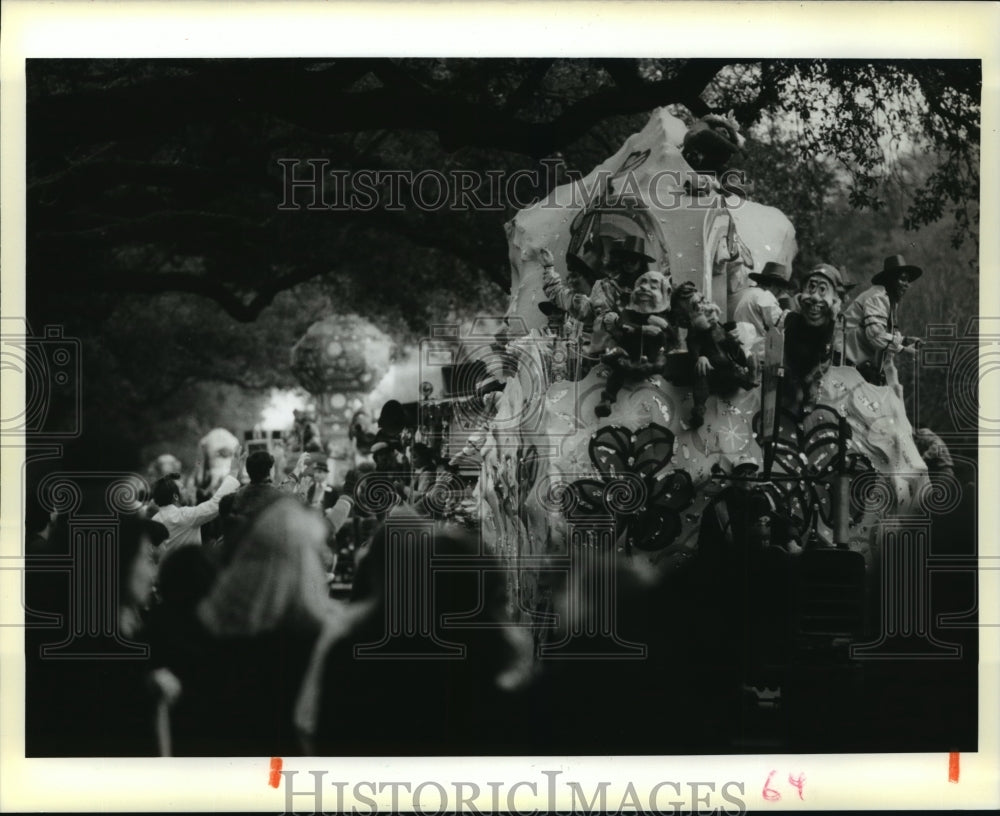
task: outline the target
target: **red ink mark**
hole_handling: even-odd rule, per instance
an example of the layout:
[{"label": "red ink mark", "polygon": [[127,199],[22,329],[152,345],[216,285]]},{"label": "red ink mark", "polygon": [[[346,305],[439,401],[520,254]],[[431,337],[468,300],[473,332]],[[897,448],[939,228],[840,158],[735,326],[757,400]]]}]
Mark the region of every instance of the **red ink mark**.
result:
[{"label": "red ink mark", "polygon": [[767,801],[779,801],[781,797],[780,793],[770,787],[770,783],[776,772],[776,770],[772,770],[768,775],[767,779],[763,788],[762,793],[763,798]]},{"label": "red ink mark", "polygon": [[278,757],[272,757],[270,761],[270,766],[269,783],[271,787],[278,788],[281,780],[281,772],[283,764],[282,758]]},{"label": "red ink mark", "polygon": [[[762,790],[762,796],[766,801],[773,802],[781,801],[782,796],[780,791],[770,786],[772,781],[778,770],[771,770],[768,775]],[[804,800],[804,785],[806,777],[804,773],[800,772],[798,776],[793,776],[790,772],[788,775],[788,783],[797,790],[798,796],[800,800]]]},{"label": "red ink mark", "polygon": [[949,755],[949,768],[948,781],[951,783],[959,783],[959,752],[951,752]]}]

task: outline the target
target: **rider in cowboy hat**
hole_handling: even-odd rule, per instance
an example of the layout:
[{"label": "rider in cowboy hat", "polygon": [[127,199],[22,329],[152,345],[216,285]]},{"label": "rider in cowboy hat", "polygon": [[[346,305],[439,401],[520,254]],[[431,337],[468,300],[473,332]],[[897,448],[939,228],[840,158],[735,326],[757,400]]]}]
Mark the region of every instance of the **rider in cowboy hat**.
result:
[{"label": "rider in cowboy hat", "polygon": [[645,250],[645,240],[638,236],[628,235],[611,241],[609,252],[609,276],[616,279],[621,286],[626,287],[630,290],[639,276],[648,270],[650,264],[655,262],[654,258],[647,254]]},{"label": "rider in cowboy hat", "polygon": [[761,339],[772,326],[779,325],[784,313],[778,301],[778,296],[783,292],[790,289],[788,270],[784,265],[774,262],[767,262],[760,273],[751,273],[747,276],[758,285],[742,289],[735,293],[730,303],[730,319],[736,322],[742,322],[752,324],[758,336]]},{"label": "rider in cowboy hat", "polygon": [[884,367],[887,355],[902,352],[915,353],[920,343],[920,338],[902,335],[897,328],[897,305],[913,282],[923,274],[920,268],[906,263],[901,255],[892,255],[885,259],[883,269],[873,276],[872,285],[852,302],[845,312],[846,354],[847,362],[856,366],[865,379],[874,384],[885,385]]}]

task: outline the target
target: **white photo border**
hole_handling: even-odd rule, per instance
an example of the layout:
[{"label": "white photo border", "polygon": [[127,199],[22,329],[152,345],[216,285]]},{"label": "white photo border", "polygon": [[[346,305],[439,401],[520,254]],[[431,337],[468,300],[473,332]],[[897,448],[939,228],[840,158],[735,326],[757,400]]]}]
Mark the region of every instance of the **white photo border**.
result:
[{"label": "white photo border", "polygon": [[[982,225],[1000,224],[997,191],[1000,118],[1000,5],[996,3],[798,3],[654,2],[472,3],[52,2],[4,0],[0,84],[2,91],[2,311],[5,316],[24,315],[25,59],[67,57],[488,56],[710,56],[736,54],[759,57],[977,58],[983,69]],[[547,802],[543,771],[562,771],[562,780],[612,780],[607,800],[616,804],[629,781],[638,789],[666,780],[689,783],[742,781],[746,806],[760,810],[889,808],[906,810],[1000,808],[997,699],[1000,695],[1000,628],[981,629],[979,752],[961,755],[960,783],[948,783],[948,754],[730,756],[726,757],[522,757],[443,759],[285,758],[284,769],[297,771],[296,791],[311,787],[310,771],[327,771],[325,780],[360,781],[439,781],[451,790],[457,780],[479,782],[485,793],[479,809],[489,810],[489,780],[536,782],[537,796],[522,786],[515,802],[526,811],[568,801]],[[284,811],[286,788],[269,786],[269,758],[209,759],[24,759],[23,629],[0,626],[0,811]],[[6,589],[20,553],[22,452],[2,448],[0,567]],[[995,272],[1000,254],[1000,234],[984,228],[981,238],[980,314],[1000,315],[1000,283]],[[807,775],[806,799],[764,802],[759,794],[771,768]],[[997,571],[980,572],[981,613],[995,624],[1000,618]],[[24,404],[24,382],[5,374],[1,400],[7,406]],[[998,474],[996,449],[981,450],[982,484],[994,484]],[[998,530],[996,501],[982,501],[980,530]],[[2,620],[21,615],[17,593],[0,592]],[[997,394],[981,390],[982,416],[997,416]],[[981,535],[980,553],[996,556],[999,542],[988,533]],[[389,806],[389,791],[374,796],[380,808]],[[335,809],[334,789],[329,786],[325,809]],[[297,798],[296,806],[311,810],[309,799]]]}]

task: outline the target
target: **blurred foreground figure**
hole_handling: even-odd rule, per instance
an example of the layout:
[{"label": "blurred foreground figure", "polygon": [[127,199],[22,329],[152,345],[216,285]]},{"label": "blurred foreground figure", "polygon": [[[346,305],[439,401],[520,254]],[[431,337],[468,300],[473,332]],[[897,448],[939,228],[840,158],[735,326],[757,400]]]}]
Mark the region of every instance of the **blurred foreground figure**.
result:
[{"label": "blurred foreground figure", "polygon": [[32,693],[29,699],[34,726],[26,747],[28,756],[82,756],[86,757],[153,756],[169,752],[169,745],[158,741],[159,710],[175,700],[179,684],[169,672],[154,670],[154,662],[140,652],[147,645],[142,616],[151,601],[156,568],[153,559],[154,547],[167,536],[163,525],[128,515],[121,517],[117,542],[117,584],[116,632],[119,643],[132,647],[128,660],[106,655],[81,656],[75,659],[47,659],[40,654],[40,647],[53,637],[40,629],[26,637],[26,681]]},{"label": "blurred foreground figure", "polygon": [[[408,581],[406,566],[413,566],[419,545],[411,541],[391,542],[390,526],[378,529],[359,568],[346,624],[336,620],[321,640],[298,706],[297,722],[309,741],[309,752],[324,755],[451,755],[523,753],[531,743],[528,729],[519,725],[528,710],[523,696],[531,661],[531,639],[510,626],[505,607],[503,574],[492,556],[478,556],[478,542],[456,528],[436,527],[432,550],[436,557],[473,556],[479,571],[437,572],[430,585]],[[445,617],[464,613],[477,621],[476,629],[448,626]],[[393,620],[403,620],[401,637],[385,639]],[[429,624],[430,632],[421,636],[413,611]]]},{"label": "blurred foreground figure", "polygon": [[341,605],[329,598],[321,555],[325,545],[326,527],[319,515],[306,509],[294,498],[281,498],[264,509],[234,550],[232,559],[195,611],[199,627],[174,667],[183,685],[183,695],[177,707],[175,722],[177,753],[188,755],[237,756],[295,755],[301,753],[292,722],[292,710],[315,640],[323,628],[343,613]]}]

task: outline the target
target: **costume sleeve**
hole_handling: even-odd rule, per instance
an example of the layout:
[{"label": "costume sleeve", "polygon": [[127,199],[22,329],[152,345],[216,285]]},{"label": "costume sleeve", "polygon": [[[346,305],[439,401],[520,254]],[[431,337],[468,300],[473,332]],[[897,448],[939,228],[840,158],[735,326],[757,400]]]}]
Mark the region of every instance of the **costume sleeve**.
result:
[{"label": "costume sleeve", "polygon": [[702,356],[708,356],[705,350],[704,333],[693,329],[688,329],[686,339],[686,343],[689,353],[696,359]]},{"label": "costume sleeve", "polygon": [[234,492],[240,487],[239,481],[231,475],[227,475],[213,496],[204,502],[193,507],[178,507],[179,518],[184,522],[193,526],[200,526],[218,517],[220,500],[225,496]]},{"label": "costume sleeve", "polygon": [[677,328],[671,321],[671,317],[669,312],[663,312],[655,315],[666,321],[667,325],[663,330],[663,349],[667,354],[680,349],[681,345],[681,341],[679,332]]},{"label": "costume sleeve", "polygon": [[411,502],[416,503],[422,499],[434,484],[435,478],[433,473],[423,469],[417,476],[411,496]]},{"label": "costume sleeve", "polygon": [[605,278],[597,281],[593,286],[589,300],[592,310],[592,315],[596,317],[607,312],[618,312],[619,308],[618,299],[613,288],[614,284],[609,279]]},{"label": "costume sleeve", "polygon": [[332,528],[335,535],[341,529],[346,522],[350,514],[353,502],[351,498],[343,494],[336,502],[333,507],[325,511],[325,516]]},{"label": "costume sleeve", "polygon": [[770,328],[778,325],[783,315],[783,311],[776,298],[769,292],[758,287],[750,287],[733,310],[732,321],[750,323],[759,331],[765,332]]},{"label": "costume sleeve", "polygon": [[727,331],[719,344],[724,355],[727,360],[738,365],[743,366],[748,365],[748,360],[742,344],[738,338],[733,336]]},{"label": "costume sleeve", "polygon": [[[306,475],[298,475],[293,471],[286,476],[286,478],[276,487],[280,490],[294,496],[306,506],[315,506],[317,502],[310,500],[310,496],[313,492],[313,487],[321,485],[312,476]],[[313,496],[317,501],[321,500],[322,491],[319,491],[319,496]]]},{"label": "costume sleeve", "polygon": [[775,298],[769,302],[762,305],[762,312],[763,322],[766,329],[771,327],[780,326],[785,313]]},{"label": "costume sleeve", "polygon": [[553,267],[545,267],[543,271],[543,289],[547,298],[560,309],[580,321],[586,321],[592,319],[594,313],[591,301],[587,296],[573,291],[568,285],[564,283]]},{"label": "costume sleeve", "polygon": [[626,322],[622,315],[614,311],[608,311],[601,314],[600,326],[618,343],[621,339],[622,327]]},{"label": "costume sleeve", "polygon": [[868,339],[875,347],[897,352],[902,348],[902,336],[897,332],[888,331],[890,305],[887,298],[879,297],[872,297],[864,305],[861,327]]}]

